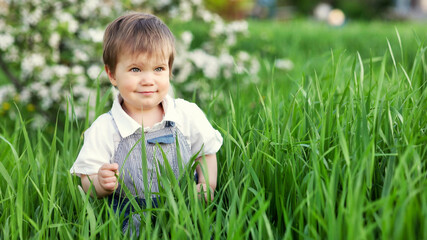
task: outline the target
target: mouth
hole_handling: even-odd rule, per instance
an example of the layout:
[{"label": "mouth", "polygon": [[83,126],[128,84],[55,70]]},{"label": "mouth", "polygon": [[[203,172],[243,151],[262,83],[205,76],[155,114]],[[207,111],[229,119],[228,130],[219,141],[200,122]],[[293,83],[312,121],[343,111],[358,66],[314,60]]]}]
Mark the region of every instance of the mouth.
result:
[{"label": "mouth", "polygon": [[138,94],[147,95],[151,95],[157,92],[155,91],[137,91]]}]

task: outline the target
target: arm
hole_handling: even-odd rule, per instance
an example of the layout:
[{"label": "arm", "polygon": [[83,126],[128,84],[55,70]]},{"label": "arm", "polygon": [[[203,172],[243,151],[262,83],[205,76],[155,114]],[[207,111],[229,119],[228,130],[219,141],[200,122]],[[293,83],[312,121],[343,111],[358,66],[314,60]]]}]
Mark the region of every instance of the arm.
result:
[{"label": "arm", "polygon": [[[207,191],[207,186],[211,187],[210,188],[211,196],[211,200],[213,200],[213,194],[216,187],[217,181],[217,161],[216,154],[212,154],[208,155],[203,156],[205,157],[202,156],[196,159],[200,164],[197,165],[196,170],[198,177],[197,191],[200,192],[203,187],[203,191]],[[206,177],[204,174],[205,172],[207,175]],[[205,193],[205,198],[207,198],[207,196]],[[209,181],[207,184],[207,180]]]},{"label": "arm", "polygon": [[[102,198],[112,194],[117,187],[117,180],[116,176],[118,168],[117,162],[112,164],[103,164],[100,168],[97,174],[89,175],[81,175],[81,181],[82,187],[86,193],[87,193],[91,185],[93,184],[96,194],[97,198]],[[92,192],[92,196],[94,196],[93,194]]]}]

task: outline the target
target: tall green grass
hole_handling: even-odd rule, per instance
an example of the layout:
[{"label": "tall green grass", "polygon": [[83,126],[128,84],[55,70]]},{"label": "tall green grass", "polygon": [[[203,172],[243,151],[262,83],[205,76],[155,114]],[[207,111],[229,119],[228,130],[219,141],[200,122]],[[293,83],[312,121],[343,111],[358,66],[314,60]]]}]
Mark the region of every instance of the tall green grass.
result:
[{"label": "tall green grass", "polygon": [[[262,81],[257,84],[247,84],[248,76],[236,77],[232,89],[223,89],[219,86],[212,86],[212,102],[200,103],[215,127],[224,136],[224,143],[218,155],[219,168],[218,185],[213,202],[200,201],[189,173],[178,182],[162,177],[163,188],[159,193],[165,198],[158,208],[139,209],[144,212],[141,237],[151,239],[408,239],[427,239],[427,233],[427,92],[426,88],[427,78],[426,48],[421,38],[414,35],[415,45],[407,46],[398,32],[393,31],[383,39],[382,54],[363,51],[357,52],[329,49],[316,56],[317,62],[298,67],[300,74],[288,74],[272,67],[271,61],[264,61]],[[31,119],[22,119],[16,109],[18,118],[2,122],[0,140],[0,239],[41,239],[50,238],[73,239],[111,239],[122,238],[121,226],[124,216],[112,211],[105,199],[94,199],[79,189],[79,179],[69,174],[69,169],[77,155],[83,140],[82,133],[93,119],[87,117],[86,121],[76,121],[72,114],[73,104],[71,99],[68,113],[59,112],[59,119],[66,119],[43,129],[30,129]],[[96,115],[101,114],[110,93],[98,93]],[[410,48],[415,48],[413,52],[405,52]]]}]

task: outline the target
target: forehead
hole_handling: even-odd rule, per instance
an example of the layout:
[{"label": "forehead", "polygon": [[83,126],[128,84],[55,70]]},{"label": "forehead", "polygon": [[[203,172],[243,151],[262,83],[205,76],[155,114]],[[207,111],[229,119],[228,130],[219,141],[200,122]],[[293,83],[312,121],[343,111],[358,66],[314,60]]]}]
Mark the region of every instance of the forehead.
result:
[{"label": "forehead", "polygon": [[143,62],[141,63],[147,62],[155,64],[168,64],[170,55],[168,55],[161,53],[159,53],[137,52],[133,53],[129,51],[126,51],[121,54],[118,55],[118,62],[140,63]]}]

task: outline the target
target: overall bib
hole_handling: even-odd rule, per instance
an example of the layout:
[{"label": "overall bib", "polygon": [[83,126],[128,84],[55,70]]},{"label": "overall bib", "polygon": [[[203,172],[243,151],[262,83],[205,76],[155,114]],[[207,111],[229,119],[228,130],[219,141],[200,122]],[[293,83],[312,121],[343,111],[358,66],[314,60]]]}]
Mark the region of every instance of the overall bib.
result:
[{"label": "overall bib", "polygon": [[[141,207],[145,207],[145,194],[141,155],[142,151],[141,145],[142,131],[138,131],[125,138],[121,138],[113,159],[119,166],[119,178],[123,180],[119,183],[118,187],[114,193],[109,198],[112,203],[114,211],[125,211],[125,220],[123,224],[123,233],[129,226],[129,221],[128,217],[132,208],[128,201],[123,188],[127,188],[136,199]],[[167,160],[177,180],[180,174],[179,169],[177,143],[178,142],[180,152],[183,165],[181,169],[184,169],[185,165],[191,157],[191,153],[190,148],[184,136],[176,126],[174,122],[166,121],[164,128],[151,132],[145,132],[145,141],[147,168],[147,176],[149,191],[153,193],[159,192],[158,177],[159,165],[165,167],[164,161]],[[140,214],[133,214],[132,219],[138,235],[139,232],[140,219]],[[157,194],[151,194],[152,206],[157,208]],[[167,159],[163,159],[162,149],[164,153]]]}]

